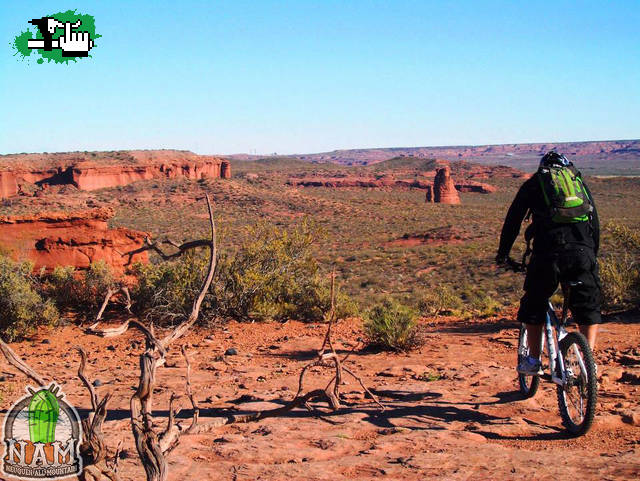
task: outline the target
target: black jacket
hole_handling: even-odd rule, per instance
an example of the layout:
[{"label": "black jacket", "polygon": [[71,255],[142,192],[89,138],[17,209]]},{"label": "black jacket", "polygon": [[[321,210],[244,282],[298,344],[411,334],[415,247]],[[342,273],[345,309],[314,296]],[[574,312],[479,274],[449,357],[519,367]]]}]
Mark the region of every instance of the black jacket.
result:
[{"label": "black jacket", "polygon": [[533,253],[539,255],[552,252],[568,245],[580,245],[592,248],[596,256],[599,248],[600,227],[597,211],[591,193],[585,183],[586,190],[593,207],[591,221],[568,224],[557,224],[539,213],[547,212],[547,208],[537,174],[533,176],[523,183],[509,209],[501,232],[498,256],[508,256],[512,246],[519,234],[522,222],[529,211],[532,211],[532,223],[531,227],[533,236]]}]

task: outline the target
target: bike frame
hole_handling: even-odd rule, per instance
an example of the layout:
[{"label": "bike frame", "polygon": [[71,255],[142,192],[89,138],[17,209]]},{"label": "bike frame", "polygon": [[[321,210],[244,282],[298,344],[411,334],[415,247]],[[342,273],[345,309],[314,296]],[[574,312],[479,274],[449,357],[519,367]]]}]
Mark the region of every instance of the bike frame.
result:
[{"label": "bike frame", "polygon": [[[567,377],[563,358],[558,344],[567,334],[565,326],[567,315],[567,301],[565,300],[561,319],[558,319],[553,306],[549,301],[549,307],[546,314],[546,319],[544,329],[544,333],[541,340],[541,352],[542,354],[546,337],[547,351],[549,358],[549,365],[552,382],[564,386],[567,381]],[[586,370],[582,356],[576,353],[581,372],[585,373]]]},{"label": "bike frame", "polygon": [[[551,375],[551,379],[554,383],[562,385],[566,384],[566,376],[562,354],[559,349],[558,342],[567,335],[567,331],[557,317],[553,305],[549,301],[549,307],[547,311],[542,343],[543,344],[546,337],[547,351],[549,358],[549,367]],[[557,376],[558,366],[560,377]],[[542,353],[542,345],[541,350]]]}]

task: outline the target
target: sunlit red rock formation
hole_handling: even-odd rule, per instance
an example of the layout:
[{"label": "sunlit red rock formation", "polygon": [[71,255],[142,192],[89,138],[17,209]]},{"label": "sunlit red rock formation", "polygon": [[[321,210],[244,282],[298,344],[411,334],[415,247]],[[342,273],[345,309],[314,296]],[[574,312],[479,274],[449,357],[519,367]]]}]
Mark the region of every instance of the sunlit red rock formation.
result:
[{"label": "sunlit red rock formation", "polygon": [[428,203],[432,203],[434,202],[433,189],[431,185],[427,185],[425,189],[426,190],[425,197],[425,202]]},{"label": "sunlit red rock formation", "polygon": [[140,165],[128,166],[124,165],[102,166],[95,166],[88,163],[83,163],[75,165],[72,170],[73,184],[82,190],[89,190],[126,185],[138,181],[159,178],[175,178],[182,177],[194,180],[205,178],[221,178],[224,165],[226,178],[230,177],[229,162],[214,158],[213,160],[194,162],[165,163],[153,165]]},{"label": "sunlit red rock formation", "polygon": [[434,192],[434,202],[438,203],[453,204],[460,204],[460,199],[454,183],[451,177],[449,167],[445,165],[445,167],[438,169],[434,180],[434,184],[433,188]]},{"label": "sunlit red rock formation", "polygon": [[231,169],[229,161],[217,157],[196,155],[190,152],[176,151],[127,151],[108,153],[23,154],[0,156],[0,198],[10,197],[22,193],[21,184],[36,184],[40,186],[66,184],[73,185],[82,190],[91,190],[126,185],[136,181],[163,178],[177,178],[182,177],[195,180],[206,178],[231,178]]},{"label": "sunlit red rock formation", "polygon": [[17,194],[18,190],[18,185],[16,181],[15,176],[12,172],[4,171],[5,172],[0,171],[0,197],[3,198],[9,197]]},{"label": "sunlit red rock formation", "polygon": [[[143,245],[147,233],[124,228],[110,229],[106,222],[114,215],[111,209],[100,208],[92,210],[69,213],[41,213],[34,215],[0,217],[0,247],[17,259],[28,259],[34,262],[36,271],[42,268],[50,270],[57,266],[73,266],[79,268],[87,268],[92,262],[103,260],[117,271],[123,271],[128,258],[121,255]],[[147,254],[144,252],[133,257],[133,261],[148,261]]]},{"label": "sunlit red rock formation", "polygon": [[225,179],[227,179],[231,178],[231,167],[230,162],[226,161],[223,161],[221,165],[221,177]]},{"label": "sunlit red rock formation", "polygon": [[[350,188],[383,188],[390,187],[425,189],[425,202],[460,203],[459,197],[455,191],[489,194],[497,191],[496,187],[488,184],[469,180],[453,184],[449,171],[446,178],[450,180],[439,179],[438,174],[434,172],[436,180],[432,183],[416,179],[411,180],[403,179],[395,179],[391,176],[385,176],[381,178],[363,177],[311,177],[293,178],[288,180],[288,185],[307,187]],[[437,198],[442,200],[436,200],[435,193],[437,189],[440,193]],[[453,189],[450,195],[448,189]]]},{"label": "sunlit red rock formation", "polygon": [[70,174],[64,182],[65,172],[61,169],[57,168],[45,169],[39,169],[31,170],[23,166],[17,166],[12,170],[0,170],[0,198],[7,198],[21,193],[21,184],[35,184],[40,183],[48,179],[48,184],[54,184],[67,183],[71,181]]},{"label": "sunlit red rock formation", "polygon": [[468,192],[488,194],[489,193],[493,193],[497,191],[497,188],[489,184],[471,181],[455,183],[455,188],[460,192]]}]

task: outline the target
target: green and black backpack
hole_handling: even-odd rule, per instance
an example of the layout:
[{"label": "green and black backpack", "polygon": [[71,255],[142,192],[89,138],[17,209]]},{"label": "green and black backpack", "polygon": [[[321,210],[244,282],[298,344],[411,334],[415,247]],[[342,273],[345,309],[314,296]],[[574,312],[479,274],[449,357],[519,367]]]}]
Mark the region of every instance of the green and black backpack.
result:
[{"label": "green and black backpack", "polygon": [[571,163],[567,166],[541,166],[536,174],[539,180],[547,209],[545,217],[556,223],[576,223],[589,221],[593,206],[583,182],[580,172]]}]

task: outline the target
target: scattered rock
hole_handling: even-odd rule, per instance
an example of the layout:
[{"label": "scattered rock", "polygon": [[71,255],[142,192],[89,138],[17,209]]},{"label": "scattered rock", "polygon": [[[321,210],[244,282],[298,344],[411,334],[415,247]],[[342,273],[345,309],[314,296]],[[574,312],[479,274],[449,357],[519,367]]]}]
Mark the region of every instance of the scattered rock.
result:
[{"label": "scattered rock", "polygon": [[103,385],[103,382],[99,379],[95,379],[92,384],[93,384],[94,387],[99,387]]},{"label": "scattered rock", "polygon": [[379,435],[387,435],[401,433],[407,433],[411,431],[409,428],[399,427],[394,427],[390,428],[383,428],[377,431]]},{"label": "scattered rock", "polygon": [[122,459],[127,459],[132,457],[132,453],[128,450],[124,449],[119,453],[119,458]]},{"label": "scattered rock", "polygon": [[230,356],[239,354],[237,349],[232,347],[233,348],[229,348],[225,351],[225,355]]},{"label": "scattered rock", "polygon": [[258,434],[264,436],[272,434],[272,431],[269,427],[265,426],[261,426],[261,427],[252,432],[252,434]]},{"label": "scattered rock", "polygon": [[635,426],[640,426],[640,410],[626,410],[621,413],[622,421],[628,424]]},{"label": "scattered rock", "polygon": [[626,366],[636,366],[640,365],[640,356],[634,355],[622,355],[618,360],[619,363]]},{"label": "scattered rock", "polygon": [[633,384],[640,384],[640,368],[626,368],[621,376],[621,380]]},{"label": "scattered rock", "polygon": [[212,442],[216,443],[238,443],[242,441],[243,440],[243,436],[235,434],[226,434],[222,436],[217,438]]},{"label": "scattered rock", "polygon": [[624,373],[624,369],[620,367],[613,366],[611,367],[607,367],[606,369],[602,370],[602,374],[603,378],[604,376],[608,377],[611,381],[618,381],[622,379]]},{"label": "scattered rock", "polygon": [[43,339],[41,342],[41,344],[50,344],[50,340],[48,339]]},{"label": "scattered rock", "polygon": [[315,440],[311,442],[312,445],[319,448],[323,450],[327,450],[334,447],[336,443],[332,441],[324,439],[318,439],[320,440]]}]

